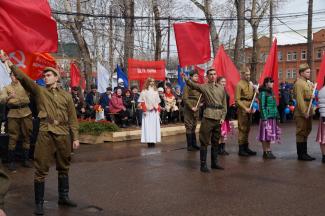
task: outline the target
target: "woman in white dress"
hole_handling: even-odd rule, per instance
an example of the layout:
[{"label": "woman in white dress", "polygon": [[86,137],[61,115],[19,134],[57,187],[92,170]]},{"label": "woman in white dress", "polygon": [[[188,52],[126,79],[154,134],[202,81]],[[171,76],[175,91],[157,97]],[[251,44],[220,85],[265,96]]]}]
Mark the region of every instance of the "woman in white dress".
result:
[{"label": "woman in white dress", "polygon": [[141,142],[142,143],[147,143],[149,148],[154,147],[156,143],[161,141],[160,122],[160,108],[159,106],[160,100],[156,85],[154,79],[149,77],[146,81],[143,89],[138,100],[140,108],[143,110],[142,119]]}]

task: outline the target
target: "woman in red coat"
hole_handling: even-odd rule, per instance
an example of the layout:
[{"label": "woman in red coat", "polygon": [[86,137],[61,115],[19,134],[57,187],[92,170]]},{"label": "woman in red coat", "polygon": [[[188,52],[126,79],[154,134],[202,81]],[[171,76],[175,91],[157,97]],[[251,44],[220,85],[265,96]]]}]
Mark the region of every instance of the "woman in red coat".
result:
[{"label": "woman in red coat", "polygon": [[128,115],[126,108],[123,103],[122,94],[122,89],[120,88],[119,87],[116,91],[116,93],[114,93],[110,101],[109,108],[111,113],[116,114],[115,117],[116,122],[119,126],[123,128],[127,127]]}]

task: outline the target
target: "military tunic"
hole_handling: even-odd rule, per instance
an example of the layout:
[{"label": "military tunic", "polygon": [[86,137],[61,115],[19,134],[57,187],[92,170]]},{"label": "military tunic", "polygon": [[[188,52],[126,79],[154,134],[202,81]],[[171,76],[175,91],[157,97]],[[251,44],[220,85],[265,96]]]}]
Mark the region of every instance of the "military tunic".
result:
[{"label": "military tunic", "polygon": [[[0,103],[6,103],[9,110],[7,117],[8,117],[8,131],[10,139],[9,140],[9,145],[8,149],[11,151],[15,150],[16,144],[21,134],[23,138],[23,149],[30,149],[30,142],[32,131],[33,126],[32,119],[32,113],[29,107],[30,100],[28,94],[19,82],[16,83],[12,82],[9,86],[4,87],[0,94]],[[9,98],[11,93],[15,93],[15,97]]]},{"label": "military tunic", "polygon": [[201,93],[198,91],[190,88],[186,85],[184,88],[183,92],[184,112],[184,121],[187,135],[188,134],[196,133],[195,132],[197,124],[198,114],[199,113],[198,110],[194,112],[192,109],[192,108],[196,106],[200,97]]},{"label": "military tunic", "polygon": [[248,144],[248,138],[250,130],[251,122],[251,114],[246,112],[245,109],[250,107],[251,102],[253,98],[254,94],[253,86],[248,81],[244,80],[240,80],[237,85],[236,88],[235,98],[236,104],[238,108],[237,110],[238,120],[238,144],[241,145]]},{"label": "military tunic", "polygon": [[212,147],[217,147],[218,142],[220,138],[220,120],[225,120],[226,115],[227,111],[227,106],[226,95],[224,89],[224,87],[218,84],[213,83],[201,84],[197,84],[190,81],[186,79],[186,84],[191,88],[201,92],[204,97],[206,105],[206,109],[204,111],[203,118],[201,124],[199,135],[200,142],[201,146],[206,147],[208,146],[211,140]]},{"label": "military tunic", "polygon": [[25,89],[30,92],[32,96],[36,98],[37,109],[40,120],[40,125],[38,137],[35,149],[35,166],[36,170],[35,175],[35,181],[41,182],[45,179],[52,161],[55,156],[57,168],[56,168],[59,173],[59,176],[68,174],[70,162],[71,140],[77,140],[79,139],[77,118],[73,100],[70,94],[59,87],[55,88],[43,88],[39,86],[25,74],[15,66],[11,66],[12,71]]},{"label": "military tunic", "polygon": [[308,107],[313,94],[313,84],[305,79],[306,78],[300,77],[296,82],[293,89],[294,91],[294,97],[296,100],[296,107],[294,111],[294,117],[296,124],[296,142],[300,143],[301,142],[307,142],[308,136],[310,133],[312,129],[312,121],[313,109],[310,109],[309,116],[309,118],[305,119],[305,114],[307,113]]}]

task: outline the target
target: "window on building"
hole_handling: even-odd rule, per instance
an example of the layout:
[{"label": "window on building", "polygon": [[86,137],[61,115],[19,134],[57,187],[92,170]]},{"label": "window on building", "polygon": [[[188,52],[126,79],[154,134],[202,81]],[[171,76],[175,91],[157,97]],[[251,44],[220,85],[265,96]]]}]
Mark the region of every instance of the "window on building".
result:
[{"label": "window on building", "polygon": [[291,69],[287,69],[286,75],[286,79],[290,79],[291,77]]},{"label": "window on building", "polygon": [[282,61],[283,59],[282,52],[280,51],[278,51],[278,61]]},{"label": "window on building", "polygon": [[316,59],[320,59],[322,57],[322,53],[321,49],[318,49],[316,52]]},{"label": "window on building", "polygon": [[296,69],[293,69],[292,72],[292,78],[295,79],[296,79],[297,75]]},{"label": "window on building", "polygon": [[295,51],[296,52],[292,52],[292,60],[297,60],[297,52]]},{"label": "window on building", "polygon": [[307,58],[307,51],[306,50],[302,50],[301,55],[301,60],[306,60]]},{"label": "window on building", "polygon": [[282,69],[279,69],[278,73],[278,77],[281,81],[282,77],[283,73],[282,74]]},{"label": "window on building", "polygon": [[292,56],[291,52],[288,52],[287,55],[287,61],[291,61],[292,60]]}]

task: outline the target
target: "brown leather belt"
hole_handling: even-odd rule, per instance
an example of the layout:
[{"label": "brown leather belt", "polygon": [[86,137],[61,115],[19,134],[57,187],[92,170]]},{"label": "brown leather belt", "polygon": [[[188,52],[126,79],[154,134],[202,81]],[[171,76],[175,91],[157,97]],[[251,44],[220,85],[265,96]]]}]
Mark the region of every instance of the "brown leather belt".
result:
[{"label": "brown leather belt", "polygon": [[18,105],[9,104],[6,106],[10,109],[19,109],[24,108],[30,106],[28,104],[24,104]]}]

